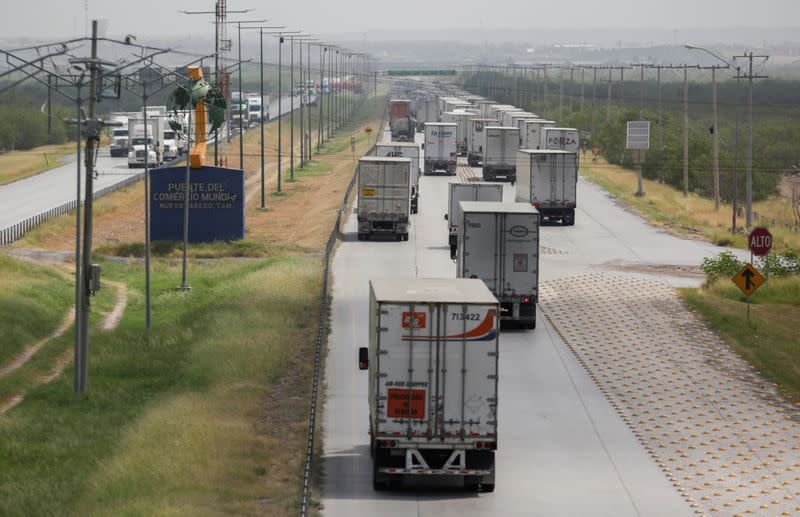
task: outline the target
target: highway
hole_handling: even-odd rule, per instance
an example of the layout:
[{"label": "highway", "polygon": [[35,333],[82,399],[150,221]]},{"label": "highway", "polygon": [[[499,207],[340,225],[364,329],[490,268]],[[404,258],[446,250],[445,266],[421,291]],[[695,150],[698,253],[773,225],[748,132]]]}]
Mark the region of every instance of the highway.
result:
[{"label": "highway", "polygon": [[[25,179],[5,185],[0,186],[0,205],[3,209],[0,213],[0,229],[5,228],[76,198],[76,165],[74,155],[64,165]],[[94,184],[95,192],[122,181],[132,175],[140,173],[142,169],[127,169],[127,158],[111,158],[108,146],[102,146],[96,164],[97,177]],[[283,114],[289,113],[291,97],[287,96],[281,100]],[[278,102],[275,100],[270,103],[270,113],[278,114]],[[83,193],[85,176],[82,163],[81,192]],[[299,108],[299,97],[296,97],[295,109]]]},{"label": "highway", "polygon": [[[723,250],[703,242],[676,237],[653,227],[622,207],[599,188],[581,179],[578,186],[578,211],[574,227],[545,226],[541,230],[540,263],[542,296],[535,331],[504,331],[500,337],[499,426],[496,492],[489,494],[468,493],[454,487],[427,489],[419,487],[380,493],[372,491],[368,428],[367,375],[356,368],[357,347],[367,345],[368,279],[380,277],[455,277],[455,265],[449,258],[445,220],[448,177],[422,177],[420,188],[420,213],[414,217],[409,242],[357,242],[355,215],[351,214],[344,227],[345,237],[333,260],[333,303],[326,371],[327,397],[325,405],[322,503],[324,516],[337,517],[357,515],[412,516],[514,515],[573,516],[678,516],[715,512],[800,512],[795,493],[799,488],[794,470],[765,475],[773,458],[787,466],[800,465],[796,444],[800,428],[788,415],[779,415],[764,400],[777,400],[776,391],[731,352],[679,301],[674,286],[697,285],[702,279],[686,269]],[[772,422],[767,434],[751,423]],[[513,199],[514,188],[505,184],[506,200]],[[735,406],[726,396],[733,392]]]}]

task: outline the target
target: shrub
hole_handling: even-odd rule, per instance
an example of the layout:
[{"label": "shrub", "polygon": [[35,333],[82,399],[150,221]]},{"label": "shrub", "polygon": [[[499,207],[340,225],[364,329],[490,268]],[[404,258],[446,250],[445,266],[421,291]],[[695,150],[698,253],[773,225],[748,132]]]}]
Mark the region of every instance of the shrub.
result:
[{"label": "shrub", "polygon": [[741,261],[732,253],[726,250],[715,257],[706,257],[701,263],[700,268],[706,276],[706,279],[709,284],[722,277],[732,277],[744,266],[744,262]]}]

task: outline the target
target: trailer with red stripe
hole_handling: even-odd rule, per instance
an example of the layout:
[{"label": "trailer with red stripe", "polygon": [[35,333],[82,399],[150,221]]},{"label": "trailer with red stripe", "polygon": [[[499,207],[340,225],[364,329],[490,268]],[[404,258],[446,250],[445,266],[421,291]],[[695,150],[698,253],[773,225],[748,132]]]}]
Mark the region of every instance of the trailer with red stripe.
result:
[{"label": "trailer with red stripe", "polygon": [[495,452],[497,448],[498,360],[498,301],[480,279],[375,279],[370,284],[369,346],[359,349],[359,368],[368,370],[369,381],[370,429],[374,489],[381,490],[411,477],[448,476],[462,480],[465,488],[493,492],[495,484]]}]

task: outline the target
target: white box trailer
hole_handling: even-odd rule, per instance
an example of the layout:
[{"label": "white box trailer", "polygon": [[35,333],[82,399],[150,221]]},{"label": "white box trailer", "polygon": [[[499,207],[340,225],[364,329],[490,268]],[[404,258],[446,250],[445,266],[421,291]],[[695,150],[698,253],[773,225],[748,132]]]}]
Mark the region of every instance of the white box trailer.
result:
[{"label": "white box trailer", "polygon": [[521,149],[541,149],[542,129],[546,127],[555,127],[555,121],[540,119],[529,120],[527,119],[523,119],[519,121]]},{"label": "white box trailer", "polygon": [[485,127],[486,135],[486,144],[483,162],[483,178],[487,181],[494,181],[500,176],[513,183],[516,175],[516,153],[519,143],[519,132],[518,128],[494,126]]},{"label": "white box trailer", "polygon": [[536,328],[536,304],[538,300],[539,260],[539,233],[540,219],[539,212],[531,205],[522,203],[470,202],[461,202],[462,217],[458,235],[457,277],[482,279],[500,303],[500,321],[527,328]]},{"label": "white box trailer", "polygon": [[542,149],[559,150],[580,153],[580,133],[578,129],[573,128],[551,127],[547,127],[542,130]]},{"label": "white box trailer", "polygon": [[481,118],[489,118],[488,113],[489,107],[496,104],[493,100],[485,100],[478,101],[477,106],[481,113]]},{"label": "white box trailer", "polygon": [[485,128],[488,126],[497,126],[500,122],[496,119],[474,118],[469,121],[469,129],[467,141],[467,161],[470,166],[480,166],[482,163],[484,150],[486,145]]},{"label": "white box trailer", "polygon": [[457,124],[451,123],[437,122],[439,123],[426,123],[424,130],[425,137],[423,146],[424,156],[424,167],[423,171],[424,175],[441,174],[455,175],[457,166],[457,157],[458,153],[457,148]]},{"label": "white box trailer", "polygon": [[577,153],[558,150],[519,150],[517,154],[517,174],[516,201],[528,203],[539,210],[543,219],[551,220],[560,219],[563,225],[574,225],[577,202],[578,160]]},{"label": "white box trailer", "polygon": [[410,178],[411,190],[411,206],[410,211],[412,215],[418,213],[419,184],[420,170],[420,158],[421,152],[419,144],[412,142],[378,142],[375,147],[375,156],[380,157],[394,157],[407,158],[411,160],[411,174]]},{"label": "white box trailer", "polygon": [[410,190],[411,160],[407,158],[383,157],[364,157],[359,160],[358,173],[358,204],[357,215],[359,240],[367,240],[373,235],[392,235],[398,240],[408,240],[410,204]]},{"label": "white box trailer", "polygon": [[416,123],[418,132],[424,131],[424,124],[430,122],[439,122],[439,112],[437,99],[417,99]]},{"label": "white box trailer", "polygon": [[498,183],[474,182],[454,182],[449,184],[448,197],[448,212],[444,217],[447,222],[448,230],[448,245],[450,246],[452,255],[457,245],[458,235],[458,229],[462,216],[460,206],[461,201],[472,201],[501,202],[503,199],[503,185]]},{"label": "white box trailer", "polygon": [[475,114],[459,111],[455,111],[453,112],[444,112],[442,115],[442,122],[453,123],[457,124],[457,149],[460,156],[467,156],[467,144],[470,125],[470,119],[475,116]]},{"label": "white box trailer", "polygon": [[476,279],[445,279],[400,278],[396,279],[375,279],[370,281],[369,345],[358,350],[359,369],[368,370],[368,386],[371,453],[373,460],[373,488],[382,490],[408,479],[461,479],[466,488],[491,492],[495,486],[494,456],[498,445],[498,361],[499,355],[498,302],[483,282]]},{"label": "white box trailer", "polygon": [[522,118],[526,118],[533,119],[538,118],[532,113],[522,110],[518,111],[509,111],[503,112],[503,118],[501,121],[503,126],[512,127],[518,127],[518,120]]}]

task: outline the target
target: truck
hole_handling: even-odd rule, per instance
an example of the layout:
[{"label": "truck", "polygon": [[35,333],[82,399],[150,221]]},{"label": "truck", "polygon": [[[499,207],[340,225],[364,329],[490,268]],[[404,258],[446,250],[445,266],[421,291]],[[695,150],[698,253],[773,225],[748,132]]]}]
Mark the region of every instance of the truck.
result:
[{"label": "truck", "polygon": [[420,148],[419,144],[412,142],[380,142],[375,145],[376,157],[396,157],[407,158],[411,160],[411,177],[410,181],[411,187],[411,214],[417,214],[419,209],[419,188],[420,166]]},{"label": "truck", "polygon": [[249,127],[248,116],[247,100],[241,96],[238,91],[233,91],[231,94],[230,110],[231,120],[230,128],[237,131],[241,122],[242,127],[245,128]]},{"label": "truck", "polygon": [[483,178],[487,181],[493,181],[499,177],[502,177],[514,184],[516,177],[516,154],[519,144],[519,128],[496,126],[486,126],[486,144],[483,163]]},{"label": "truck", "polygon": [[498,445],[498,417],[499,347],[498,302],[483,282],[477,279],[451,279],[405,278],[401,279],[371,279],[370,284],[369,329],[368,346],[358,348],[358,369],[367,371],[368,380],[370,450],[373,462],[372,477],[374,491],[384,490],[412,479],[460,481],[469,490],[491,492],[495,489],[495,455]]},{"label": "truck", "polygon": [[574,225],[577,202],[578,157],[577,153],[558,150],[518,150],[517,155],[517,176],[516,201],[528,203],[539,210],[542,218],[550,222],[560,218],[563,225]]},{"label": "truck", "polygon": [[451,250],[451,258],[455,258],[453,254],[457,246],[458,236],[458,226],[462,216],[459,204],[463,201],[482,201],[501,202],[503,199],[503,185],[498,183],[454,182],[449,184],[448,197],[448,212],[444,215],[448,228],[448,244]]},{"label": "truck", "polygon": [[246,98],[248,117],[248,121],[251,126],[261,124],[264,119],[264,111],[262,105],[260,96],[249,96]]},{"label": "truck", "polygon": [[389,123],[392,141],[414,141],[415,128],[410,112],[410,100],[400,99],[392,99],[390,102],[390,114]]},{"label": "truck", "polygon": [[438,102],[434,99],[419,99],[416,103],[416,127],[418,132],[423,132],[425,123],[432,122],[438,122],[439,120]]},{"label": "truck", "polygon": [[524,119],[519,121],[520,137],[520,149],[541,149],[542,129],[546,127],[555,127],[555,122],[550,120],[538,119],[532,120]]},{"label": "truck", "polygon": [[[130,168],[150,166],[154,167],[163,162],[163,136],[164,118],[159,116],[149,117],[146,121],[142,118],[130,118],[128,122],[129,145],[128,160],[128,167]],[[147,129],[145,132],[145,124],[147,124]]]},{"label": "truck", "polygon": [[456,265],[458,278],[481,279],[500,303],[499,319],[502,326],[534,329],[536,325],[536,304],[538,300],[539,260],[539,236],[540,214],[532,205],[523,203],[477,202],[461,201],[462,218],[459,227]]},{"label": "truck", "polygon": [[444,174],[455,175],[457,167],[457,124],[453,123],[448,123],[440,122],[438,123],[426,123],[424,129],[424,168],[423,172],[425,175],[440,174]]},{"label": "truck", "polygon": [[410,201],[411,160],[407,158],[391,157],[364,157],[359,160],[358,171],[358,206],[357,210],[358,232],[358,240],[367,240],[374,235],[393,236],[397,241],[408,240]]},{"label": "truck", "polygon": [[171,127],[166,127],[163,131],[163,161],[171,161],[176,159],[183,154],[183,149],[175,131]]},{"label": "truck", "polygon": [[485,131],[485,127],[499,125],[498,119],[472,118],[469,123],[469,131],[467,139],[467,160],[469,165],[475,167],[482,165],[484,148],[486,144]]},{"label": "truck", "polygon": [[455,123],[457,126],[457,149],[459,156],[467,156],[467,143],[470,126],[470,119],[475,117],[477,115],[459,110],[460,111],[446,112],[442,113],[442,122]]},{"label": "truck", "polygon": [[124,125],[117,127],[111,127],[110,136],[111,141],[110,146],[110,153],[111,157],[123,157],[127,156],[128,150],[128,136],[129,132],[128,125],[128,117],[115,117],[113,122],[118,122]]},{"label": "truck", "polygon": [[547,127],[542,130],[542,139],[541,148],[544,149],[568,151],[575,153],[580,153],[580,133],[578,129],[573,128],[551,127]]},{"label": "truck", "polygon": [[507,111],[503,113],[503,118],[501,121],[503,126],[510,127],[518,127],[518,120],[523,119],[533,119],[538,118],[532,113],[524,111]]}]

